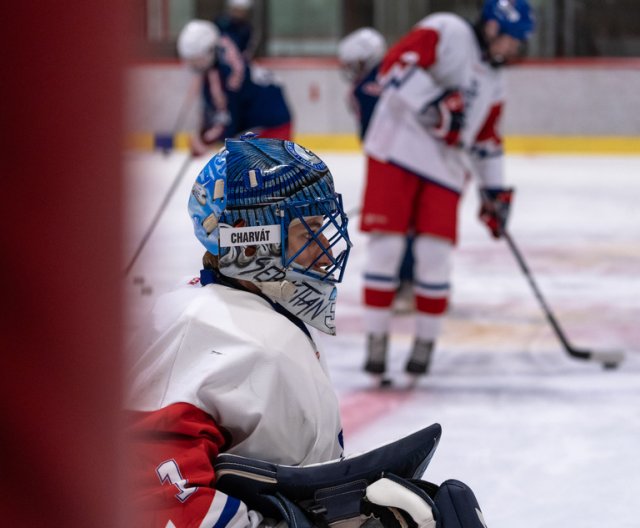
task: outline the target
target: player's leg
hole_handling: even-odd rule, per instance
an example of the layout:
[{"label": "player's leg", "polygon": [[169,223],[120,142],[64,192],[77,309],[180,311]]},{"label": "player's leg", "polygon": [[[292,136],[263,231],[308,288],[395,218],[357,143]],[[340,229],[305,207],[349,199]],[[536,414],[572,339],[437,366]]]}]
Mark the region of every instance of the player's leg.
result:
[{"label": "player's leg", "polygon": [[385,371],[389,329],[392,315],[392,305],[399,282],[399,270],[405,247],[415,196],[420,183],[416,176],[396,166],[369,158],[367,168],[367,184],[365,190],[360,226],[362,231],[369,233],[364,270],[364,281],[365,327],[367,334],[367,360],[365,364],[365,370],[379,375]]},{"label": "player's leg", "polygon": [[450,276],[451,257],[453,246],[450,241],[425,234],[420,234],[416,238],[414,251],[416,255],[415,278],[414,286],[416,310],[416,335],[411,354],[406,365],[406,371],[412,374],[427,374],[435,342],[440,335],[443,322],[443,317],[447,309],[450,286],[449,282]]},{"label": "player's leg", "polygon": [[374,233],[369,236],[367,247],[364,274],[364,320],[367,337],[367,357],[364,369],[373,374],[383,374],[386,369],[386,359],[388,344],[388,335],[392,317],[392,305],[399,284],[398,271],[405,246],[405,237],[401,234],[384,234]]},{"label": "player's leg", "polygon": [[414,254],[416,263],[414,269],[415,276],[414,287],[416,307],[416,335],[412,350],[405,368],[408,373],[416,375],[426,374],[428,372],[435,343],[440,335],[449,297],[452,253],[456,240],[459,194],[432,183],[425,182],[420,193],[416,221],[416,237],[414,245]]}]

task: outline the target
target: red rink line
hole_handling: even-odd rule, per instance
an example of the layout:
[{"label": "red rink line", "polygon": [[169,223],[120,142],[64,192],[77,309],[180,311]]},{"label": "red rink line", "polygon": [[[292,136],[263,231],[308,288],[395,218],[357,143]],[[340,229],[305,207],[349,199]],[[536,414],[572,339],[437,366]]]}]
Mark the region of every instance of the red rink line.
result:
[{"label": "red rink line", "polygon": [[340,407],[345,438],[359,432],[369,426],[374,422],[383,418],[392,413],[412,398],[414,394],[411,390],[382,389],[378,390],[371,389],[347,394],[340,397]]}]

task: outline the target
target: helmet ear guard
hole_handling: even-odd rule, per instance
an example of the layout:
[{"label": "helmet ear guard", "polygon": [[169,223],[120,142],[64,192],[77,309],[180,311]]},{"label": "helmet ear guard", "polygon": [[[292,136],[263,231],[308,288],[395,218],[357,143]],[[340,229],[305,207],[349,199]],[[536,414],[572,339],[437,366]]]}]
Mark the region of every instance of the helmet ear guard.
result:
[{"label": "helmet ear guard", "polygon": [[[240,140],[227,140],[224,149],[214,156],[198,175],[189,200],[189,211],[197,238],[207,250],[218,257],[218,272],[224,276],[251,282],[266,295],[306,322],[327,333],[336,333],[333,322],[336,293],[335,284],[342,280],[351,246],[347,229],[348,220],[343,208],[341,196],[335,192],[331,173],[322,160],[303,147],[292,142],[243,136]],[[295,227],[295,239],[289,236]]]}]

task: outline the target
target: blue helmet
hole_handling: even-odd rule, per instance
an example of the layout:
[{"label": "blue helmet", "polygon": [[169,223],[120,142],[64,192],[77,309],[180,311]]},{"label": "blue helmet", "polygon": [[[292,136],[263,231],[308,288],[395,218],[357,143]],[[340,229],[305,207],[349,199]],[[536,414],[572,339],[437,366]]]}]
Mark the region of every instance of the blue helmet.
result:
[{"label": "blue helmet", "polygon": [[[335,192],[332,174],[323,161],[310,151],[291,141],[258,138],[253,134],[237,139],[227,139],[223,149],[211,159],[199,174],[193,186],[188,205],[196,236],[207,250],[218,257],[219,273],[225,276],[252,282],[266,295],[306,322],[328,333],[334,334],[333,316],[336,293],[335,284],[342,280],[351,245],[347,229],[348,220],[343,208],[341,196]],[[290,225],[303,230],[305,244],[291,245],[288,239]],[[301,255],[311,246],[315,260],[301,259]]]},{"label": "blue helmet", "polygon": [[533,30],[535,25],[534,17],[530,6],[527,0],[485,0],[481,13],[481,21],[495,20],[499,25],[500,33],[509,35],[521,41],[525,41]]}]

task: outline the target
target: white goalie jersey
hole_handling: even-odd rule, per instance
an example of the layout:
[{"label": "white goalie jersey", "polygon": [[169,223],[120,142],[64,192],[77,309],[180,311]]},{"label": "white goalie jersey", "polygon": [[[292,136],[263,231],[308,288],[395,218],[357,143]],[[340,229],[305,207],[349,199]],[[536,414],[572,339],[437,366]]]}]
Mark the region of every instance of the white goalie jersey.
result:
[{"label": "white goalie jersey", "polygon": [[[427,179],[458,192],[462,191],[468,166],[461,152],[462,148],[470,154],[473,169],[483,186],[500,188],[503,184],[502,157],[502,143],[499,127],[499,120],[504,100],[504,85],[503,72],[483,60],[482,51],[472,26],[456,14],[438,13],[424,18],[387,53],[380,70],[380,80],[384,87],[374,112],[365,140],[366,154],[380,161],[396,164]],[[447,90],[459,90],[463,95],[465,111],[465,123],[460,136],[461,143],[459,147],[448,146],[433,133],[435,124],[432,104]]]},{"label": "white goalie jersey", "polygon": [[213,465],[218,453],[227,452],[286,465],[301,465],[328,461],[342,456],[342,432],[337,398],[328,378],[325,362],[304,327],[276,310],[266,299],[256,294],[214,283],[202,286],[198,278],[160,299],[154,309],[148,332],[137,337],[131,346],[139,354],[133,365],[127,404],[132,453],[130,470],[135,489],[135,509],[142,516],[135,525],[165,527],[170,520],[175,526],[195,526],[246,527],[254,524],[242,502],[217,490]]},{"label": "white goalie jersey", "polygon": [[338,438],[341,429],[337,399],[328,377],[326,365],[314,342],[289,320],[274,310],[265,299],[255,294],[215,284],[205,286],[195,283],[164,296],[156,306],[154,328],[160,330],[147,338],[147,348],[135,366],[131,404],[138,410],[153,411],[178,402],[191,403],[209,414],[232,435],[231,452],[284,464],[307,464],[337,458],[342,454]]}]

